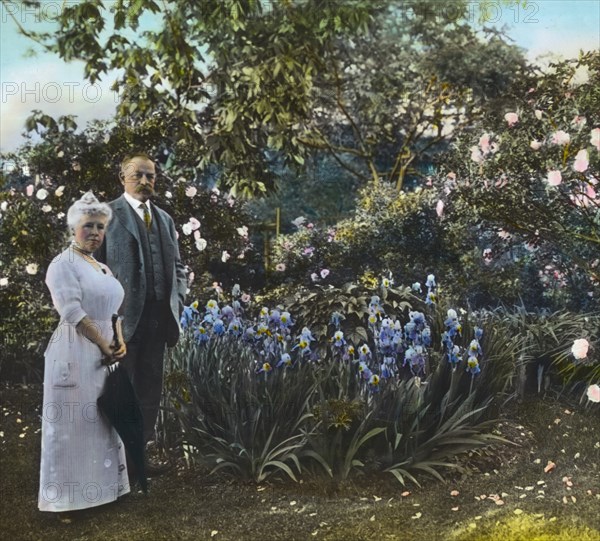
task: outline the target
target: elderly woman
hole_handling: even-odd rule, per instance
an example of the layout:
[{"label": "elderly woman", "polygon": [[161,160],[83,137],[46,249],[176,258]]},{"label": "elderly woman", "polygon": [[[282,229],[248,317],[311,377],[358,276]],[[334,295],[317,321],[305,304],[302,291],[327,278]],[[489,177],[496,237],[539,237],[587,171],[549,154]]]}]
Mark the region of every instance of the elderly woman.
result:
[{"label": "elderly woman", "polygon": [[[102,361],[116,362],[126,354],[125,346],[113,347],[111,317],[121,305],[124,295],[123,289],[106,266],[96,261],[91,254],[102,245],[106,228],[112,214],[109,206],[101,202],[89,191],[69,208],[67,216],[68,225],[73,235],[71,245],[51,262],[47,272],[46,283],[51,293],[54,305],[60,316],[60,321],[45,352],[44,388],[42,418],[42,440],[39,495],[38,504],[40,510],[60,513],[92,507],[111,502],[130,491],[123,444],[116,432],[97,410],[96,402],[103,389],[108,370]],[[58,517],[70,521],[64,514]]]}]

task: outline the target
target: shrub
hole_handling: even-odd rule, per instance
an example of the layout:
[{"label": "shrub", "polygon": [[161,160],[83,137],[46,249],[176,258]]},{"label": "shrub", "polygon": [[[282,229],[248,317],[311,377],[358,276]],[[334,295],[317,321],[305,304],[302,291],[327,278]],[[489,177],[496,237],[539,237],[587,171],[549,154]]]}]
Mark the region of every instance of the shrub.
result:
[{"label": "shrub", "polygon": [[[600,199],[598,192],[600,149],[600,54],[596,51],[580,55],[579,59],[556,63],[515,99],[513,106],[497,114],[487,115],[443,157],[443,171],[447,176],[436,179],[444,212],[442,221],[447,224],[454,245],[464,240],[478,247],[480,260],[486,250],[485,274],[508,268],[534,269],[534,276],[518,273],[510,287],[526,300],[528,309],[544,306],[554,310],[566,306],[575,311],[597,309],[599,277],[598,273],[599,222]],[[466,270],[470,278],[478,279],[470,264]],[[500,298],[504,282],[492,290]]]},{"label": "shrub", "polygon": [[4,338],[2,359],[0,369],[2,376],[10,378],[41,378],[43,348],[58,320],[53,310],[50,296],[43,279],[49,263],[67,244],[66,212],[69,206],[86,191],[92,189],[101,200],[108,201],[121,195],[122,189],[118,181],[118,167],[124,153],[141,149],[156,157],[160,170],[155,201],[173,216],[179,235],[182,261],[189,269],[191,294],[203,293],[214,281],[229,283],[233,274],[243,284],[260,285],[261,277],[259,260],[252,244],[252,225],[240,201],[203,186],[196,174],[175,158],[173,149],[165,149],[159,127],[151,120],[135,132],[124,125],[93,124],[81,133],[75,133],[76,126],[71,117],[61,117],[58,122],[44,115],[37,114],[32,117],[33,126],[40,122],[47,129],[40,134],[40,143],[26,145],[14,154],[3,156],[7,161],[1,172],[0,215],[0,311],[6,316],[0,325],[0,333]]},{"label": "shrub", "polygon": [[[521,342],[504,328],[494,329],[494,320],[473,314],[462,317],[452,310],[444,314],[435,303],[435,283],[430,276],[425,313],[390,310],[380,299],[370,299],[366,314],[354,314],[366,334],[340,331],[342,320],[336,317],[326,336],[313,335],[307,327],[294,333],[295,318],[281,307],[269,310],[265,306],[254,320],[242,315],[243,306],[235,297],[230,304],[221,308],[215,300],[209,300],[202,314],[197,303],[187,308],[182,319],[187,335],[175,349],[166,379],[171,412],[178,421],[182,433],[169,439],[184,442],[191,462],[212,465],[212,471],[224,469],[257,482],[279,470],[295,480],[305,465],[314,464],[337,480],[346,478],[361,468],[389,471],[401,481],[416,481],[415,474],[425,472],[440,478],[439,468],[454,468],[453,457],[462,452],[501,441],[488,433],[490,405],[510,387]],[[316,297],[313,304],[327,306]]]}]

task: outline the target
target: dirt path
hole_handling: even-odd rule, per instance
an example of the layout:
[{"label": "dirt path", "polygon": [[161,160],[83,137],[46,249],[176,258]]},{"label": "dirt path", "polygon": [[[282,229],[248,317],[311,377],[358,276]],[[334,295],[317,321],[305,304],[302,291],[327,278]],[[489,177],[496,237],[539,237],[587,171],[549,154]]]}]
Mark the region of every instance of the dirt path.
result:
[{"label": "dirt path", "polygon": [[389,477],[358,477],[340,487],[312,479],[299,484],[278,482],[258,486],[177,469],[152,481],[149,495],[132,494],[113,504],[83,512],[71,525],[60,524],[53,515],[37,512],[37,493],[40,435],[39,406],[41,402],[40,387],[3,387],[0,405],[0,475],[1,499],[0,522],[3,539],[20,540],[180,540],[204,539],[231,540],[444,540],[600,541],[600,416],[580,407],[551,399],[535,399],[512,408],[497,430],[521,446],[507,447],[469,457],[470,473],[449,479],[446,484],[424,479],[423,487],[403,487]]}]

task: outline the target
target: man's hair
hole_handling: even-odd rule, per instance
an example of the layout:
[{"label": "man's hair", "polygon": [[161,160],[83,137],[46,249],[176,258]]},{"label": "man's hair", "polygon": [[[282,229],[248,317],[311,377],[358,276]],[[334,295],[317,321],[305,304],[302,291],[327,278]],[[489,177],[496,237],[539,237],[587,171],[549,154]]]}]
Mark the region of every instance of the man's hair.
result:
[{"label": "man's hair", "polygon": [[124,156],[121,162],[118,174],[119,178],[123,183],[124,179],[125,173],[127,166],[127,164],[136,158],[141,158],[150,162],[154,163],[154,160],[147,154],[143,152],[133,152]]},{"label": "man's hair", "polygon": [[142,158],[146,160],[154,162],[154,161],[147,153],[141,152],[131,152],[133,153],[126,154],[123,158],[121,162],[121,170],[125,167],[127,163],[136,158]]}]

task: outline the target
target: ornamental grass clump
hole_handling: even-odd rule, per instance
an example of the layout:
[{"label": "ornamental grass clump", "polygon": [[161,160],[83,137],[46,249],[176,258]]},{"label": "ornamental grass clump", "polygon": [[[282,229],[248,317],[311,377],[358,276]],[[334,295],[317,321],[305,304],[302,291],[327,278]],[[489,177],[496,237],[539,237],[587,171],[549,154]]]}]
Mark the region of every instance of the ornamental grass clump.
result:
[{"label": "ornamental grass clump", "polygon": [[[392,282],[389,277],[382,281],[379,294],[339,306],[329,316],[325,335],[315,334],[282,306],[270,309],[264,306],[253,320],[248,318],[239,302],[220,307],[215,298],[208,301],[201,313],[197,302],[183,310],[184,336],[172,355],[166,381],[171,413],[179,428],[178,437],[191,463],[209,465],[213,472],[224,469],[238,476],[258,482],[277,472],[295,480],[309,465],[312,472],[321,471],[339,481],[359,471],[388,471],[400,481],[417,482],[416,473],[427,473],[441,479],[440,469],[457,467],[454,460],[457,454],[504,440],[488,433],[490,404],[505,390],[514,368],[520,341],[492,327],[490,318],[478,321],[476,313],[460,316],[455,309],[440,308],[433,274],[428,276],[426,298],[419,298],[420,288],[403,289],[402,297],[421,309],[415,310],[395,292],[390,293]],[[349,319],[361,328],[360,332],[348,326]]]}]

